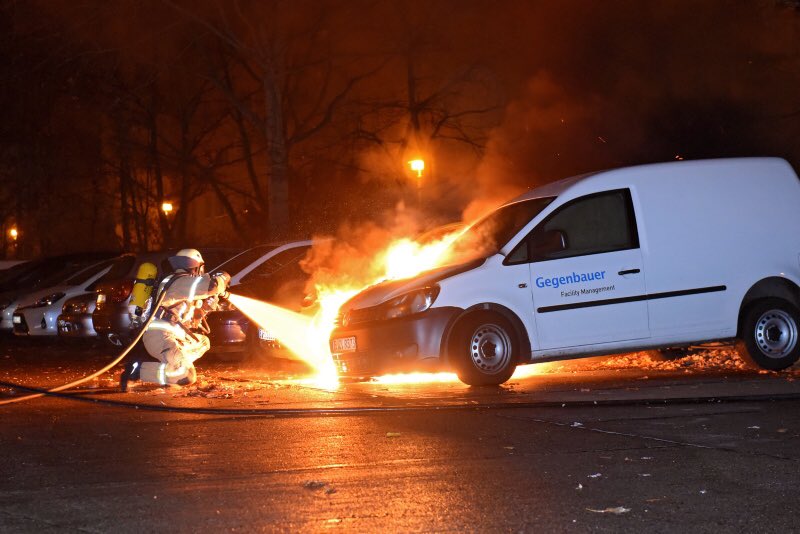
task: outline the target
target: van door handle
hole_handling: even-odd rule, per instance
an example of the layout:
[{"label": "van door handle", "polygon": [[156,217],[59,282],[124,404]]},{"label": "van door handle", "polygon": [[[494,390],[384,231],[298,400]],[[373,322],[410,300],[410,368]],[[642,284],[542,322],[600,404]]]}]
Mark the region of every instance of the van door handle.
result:
[{"label": "van door handle", "polygon": [[640,273],[640,269],[637,268],[635,269],[622,270],[618,272],[618,275],[623,275],[621,276],[632,274],[636,274]]}]

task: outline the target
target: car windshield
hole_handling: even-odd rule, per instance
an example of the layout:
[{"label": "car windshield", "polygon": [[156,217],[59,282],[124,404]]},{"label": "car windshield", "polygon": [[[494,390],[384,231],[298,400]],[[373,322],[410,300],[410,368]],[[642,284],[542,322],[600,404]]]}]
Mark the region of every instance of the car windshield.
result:
[{"label": "car windshield", "polygon": [[521,201],[501,207],[478,221],[471,226],[460,236],[452,244],[453,258],[458,262],[468,261],[477,258],[485,258],[498,253],[503,246],[548,205],[553,201],[555,197],[546,197]]},{"label": "car windshield", "polygon": [[63,263],[61,268],[59,270],[54,266],[52,270],[47,274],[45,274],[39,282],[36,287],[48,287],[54,285],[60,285],[64,283],[66,279],[76,274],[90,264],[90,262],[85,260],[82,261],[76,260]]},{"label": "car windshield", "polygon": [[223,270],[232,275],[236,274],[259,258],[278,247],[273,245],[260,245],[247,250],[225,262],[218,266],[215,270]]},{"label": "car windshield", "polygon": [[136,262],[136,255],[128,254],[115,259],[111,268],[99,281],[101,283],[119,280],[129,275]]},{"label": "car windshield", "polygon": [[0,288],[4,288],[8,286],[12,287],[19,280],[23,278],[28,274],[40,267],[41,262],[27,262],[22,264],[14,266],[4,271],[0,275]]},{"label": "car windshield", "polygon": [[90,279],[95,276],[103,270],[109,267],[114,261],[110,260],[98,263],[80,271],[65,281],[63,285],[70,286],[76,286],[84,284]]}]

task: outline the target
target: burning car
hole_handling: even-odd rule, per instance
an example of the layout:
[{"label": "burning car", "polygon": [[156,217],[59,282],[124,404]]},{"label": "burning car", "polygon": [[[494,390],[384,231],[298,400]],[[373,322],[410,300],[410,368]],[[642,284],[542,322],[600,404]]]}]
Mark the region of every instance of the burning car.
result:
[{"label": "burning car", "polygon": [[[499,384],[509,379],[517,365],[587,356],[737,339],[739,354],[751,363],[770,370],[786,369],[800,359],[800,181],[788,162],[778,158],[743,158],[700,161],[683,161],[618,169],[569,178],[531,191],[496,209],[472,225],[452,245],[444,266],[410,278],[385,281],[362,291],[343,305],[330,338],[330,350],[341,373],[362,376],[427,364],[454,369],[462,381],[475,385]],[[786,229],[776,239],[774,228]]]}]

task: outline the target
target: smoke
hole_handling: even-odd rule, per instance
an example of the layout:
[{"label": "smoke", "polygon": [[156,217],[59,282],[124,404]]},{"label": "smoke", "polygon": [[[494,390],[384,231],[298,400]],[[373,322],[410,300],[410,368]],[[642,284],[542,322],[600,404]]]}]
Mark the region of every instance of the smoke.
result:
[{"label": "smoke", "polygon": [[737,156],[778,155],[797,160],[796,148],[791,145],[797,127],[783,118],[796,106],[795,90],[800,77],[800,56],[794,50],[800,17],[772,2],[675,2],[663,3],[618,1],[597,3],[547,3],[533,7],[529,2],[515,3],[506,13],[507,30],[504,35],[507,56],[498,65],[505,72],[512,94],[501,122],[492,130],[482,159],[471,184],[472,197],[464,211],[464,219],[471,219],[524,190],[562,178],[614,167],[673,160]]},{"label": "smoke", "polygon": [[419,212],[408,208],[401,202],[392,211],[385,213],[383,217],[370,221],[362,221],[343,224],[334,236],[315,236],[313,248],[301,264],[303,270],[311,275],[306,288],[307,293],[313,294],[315,287],[321,286],[359,289],[363,287],[365,281],[371,281],[379,279],[385,268],[378,253],[386,250],[389,245],[396,240],[404,237],[411,238],[420,234],[426,227]]}]

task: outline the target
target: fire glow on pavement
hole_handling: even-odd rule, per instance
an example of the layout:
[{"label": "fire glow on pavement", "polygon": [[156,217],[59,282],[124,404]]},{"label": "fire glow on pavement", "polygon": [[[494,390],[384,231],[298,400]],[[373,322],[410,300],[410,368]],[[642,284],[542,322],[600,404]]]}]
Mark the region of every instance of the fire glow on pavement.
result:
[{"label": "fire glow on pavement", "polygon": [[[415,372],[409,373],[390,374],[374,377],[373,381],[380,384],[391,385],[411,384],[434,383],[453,383],[462,384],[455,373],[447,372]],[[542,368],[541,365],[527,365],[518,367],[510,380],[526,378],[541,373]]]}]

